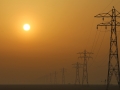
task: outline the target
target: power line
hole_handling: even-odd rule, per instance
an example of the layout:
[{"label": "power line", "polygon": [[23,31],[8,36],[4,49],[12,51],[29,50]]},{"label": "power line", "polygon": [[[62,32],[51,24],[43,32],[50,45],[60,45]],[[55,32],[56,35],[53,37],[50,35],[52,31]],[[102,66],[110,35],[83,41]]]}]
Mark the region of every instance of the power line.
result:
[{"label": "power line", "polygon": [[92,51],[93,53],[95,49],[100,35],[100,31],[99,33],[95,43],[93,47]]},{"label": "power line", "polygon": [[[108,64],[108,69],[107,84],[107,88],[106,89],[108,90],[109,88],[109,87],[113,74],[115,74],[117,81],[117,82],[119,86],[120,89],[120,77],[119,64],[118,49],[117,41],[116,26],[120,26],[120,22],[117,22],[117,18],[120,18],[120,12],[118,12],[113,6],[113,9],[107,13],[104,13],[96,15],[95,17],[100,17],[98,18],[102,17],[103,19],[106,18],[111,18],[111,21],[107,23],[101,23],[96,26],[106,26],[104,27],[110,26],[111,28],[110,43],[109,59]],[[114,64],[113,61],[117,62]]]},{"label": "power line", "polygon": [[106,32],[105,32],[103,37],[99,48],[95,58],[97,57],[102,45],[104,38]]},{"label": "power line", "polygon": [[[95,39],[94,39],[93,46],[92,46],[91,52],[94,52],[93,50],[95,49],[96,45],[95,45],[95,47],[94,47],[94,43],[95,43],[96,36],[97,34],[95,35]],[[105,7],[102,12],[113,2],[113,0],[111,0],[111,2]],[[98,35],[98,38],[99,38],[99,35]],[[99,40],[97,39],[97,41]],[[101,29],[100,29],[101,32]],[[99,33],[101,33],[99,32]],[[94,49],[93,48],[94,47]],[[97,33],[97,32],[96,32]],[[97,43],[97,42],[96,42]]]},{"label": "power line", "polygon": [[112,1],[104,8],[102,12],[104,12],[105,8],[106,10],[114,0],[110,0]]},{"label": "power line", "polygon": [[[91,52],[94,52],[95,49],[98,41],[99,39],[100,33],[102,28],[99,28],[101,29],[97,31],[96,32],[95,36],[91,50]],[[98,36],[97,33],[98,31],[99,31]],[[96,37],[97,35],[98,37]]]},{"label": "power line", "polygon": [[[95,66],[93,66],[94,63],[93,63],[89,65],[89,69],[90,67],[97,68]],[[108,51],[107,54],[105,54],[105,56],[101,60],[104,60],[107,56],[108,55]],[[98,67],[100,67],[100,65],[103,65],[101,64],[99,65]],[[102,63],[105,62],[105,61],[102,62]],[[99,62],[100,63],[100,62]],[[102,66],[101,66],[102,67]]]},{"label": "power line", "polygon": [[89,40],[91,35],[91,31],[93,28],[94,18],[92,24],[89,35],[87,40],[88,40],[86,45],[86,49],[87,48]]},{"label": "power line", "polygon": [[87,61],[89,58],[93,58],[89,55],[94,54],[91,52],[87,52],[85,49],[84,52],[80,52],[76,54],[80,54],[79,58],[84,58],[83,67],[83,73],[82,84],[83,86],[84,82],[85,80],[88,86],[88,68],[87,64],[88,66]]}]

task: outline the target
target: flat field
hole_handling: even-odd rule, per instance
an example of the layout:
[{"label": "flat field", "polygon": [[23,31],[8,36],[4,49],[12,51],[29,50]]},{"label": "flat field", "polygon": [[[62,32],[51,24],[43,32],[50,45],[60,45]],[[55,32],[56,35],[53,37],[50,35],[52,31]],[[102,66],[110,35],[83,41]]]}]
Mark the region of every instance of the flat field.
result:
[{"label": "flat field", "polygon": [[[85,85],[81,86],[83,85],[0,85],[0,90],[106,90],[106,85],[88,85],[90,86]],[[111,85],[109,88],[109,90],[120,90],[118,86],[116,85]]]}]

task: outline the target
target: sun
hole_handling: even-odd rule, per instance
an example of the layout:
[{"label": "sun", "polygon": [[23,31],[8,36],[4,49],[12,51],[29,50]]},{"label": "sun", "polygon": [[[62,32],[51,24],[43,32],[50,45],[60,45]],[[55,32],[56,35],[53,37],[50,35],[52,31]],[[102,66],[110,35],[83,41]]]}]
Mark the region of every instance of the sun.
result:
[{"label": "sun", "polygon": [[24,24],[23,28],[25,31],[29,31],[30,29],[30,25],[28,24]]}]

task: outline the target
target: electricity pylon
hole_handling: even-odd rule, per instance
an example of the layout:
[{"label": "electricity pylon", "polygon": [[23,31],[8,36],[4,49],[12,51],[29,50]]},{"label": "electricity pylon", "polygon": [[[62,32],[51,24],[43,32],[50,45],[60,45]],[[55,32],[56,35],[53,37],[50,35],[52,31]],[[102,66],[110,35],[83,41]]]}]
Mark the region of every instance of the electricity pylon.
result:
[{"label": "electricity pylon", "polygon": [[48,84],[48,75],[46,75],[44,76],[45,80],[45,84]]},{"label": "electricity pylon", "polygon": [[52,84],[52,76],[50,72],[50,84]]},{"label": "electricity pylon", "polygon": [[89,55],[94,53],[89,52],[88,53],[85,49],[84,52],[80,52],[76,54],[80,54],[79,58],[84,58],[83,67],[83,72],[82,83],[83,86],[84,82],[85,80],[88,86],[88,73],[87,66],[87,62],[89,58],[93,58]]},{"label": "electricity pylon", "polygon": [[65,84],[65,68],[63,68],[62,71],[62,84]]},{"label": "electricity pylon", "polygon": [[71,64],[75,66],[73,67],[76,68],[76,73],[75,84],[78,84],[76,83],[80,84],[80,80],[79,69],[81,64],[78,62],[75,64]]},{"label": "electricity pylon", "polygon": [[116,26],[120,26],[120,22],[119,22],[115,19],[120,18],[120,12],[119,12],[113,7],[114,8],[107,13],[104,13],[96,15],[95,17],[102,18],[103,18],[104,21],[104,18],[111,18],[111,21],[107,23],[101,23],[97,25],[97,27],[100,26],[105,26],[107,30],[107,26],[110,26],[111,28],[110,43],[109,58],[108,65],[108,69],[107,82],[107,86],[106,90],[110,89],[109,88],[109,87],[113,74],[115,74],[119,87],[120,89],[120,78],[119,63],[118,50],[117,39]]},{"label": "electricity pylon", "polygon": [[56,77],[57,74],[55,70],[54,76],[55,74],[54,79],[54,84],[57,84],[57,75]]}]

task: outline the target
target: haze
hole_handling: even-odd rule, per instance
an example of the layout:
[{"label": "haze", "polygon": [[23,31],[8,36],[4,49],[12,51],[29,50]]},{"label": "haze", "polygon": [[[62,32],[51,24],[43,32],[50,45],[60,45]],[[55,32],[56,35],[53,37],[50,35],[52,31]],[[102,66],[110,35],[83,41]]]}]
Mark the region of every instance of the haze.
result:
[{"label": "haze", "polygon": [[[86,48],[86,50],[95,53],[92,55],[93,59],[88,60],[88,66],[89,84],[104,84],[102,81],[106,80],[107,74],[107,69],[109,49],[110,32],[100,32],[96,29],[96,25],[104,21],[99,18],[94,18],[94,16],[100,13],[105,13],[111,10],[113,6],[120,12],[119,0],[0,0],[0,84],[37,84],[46,83],[43,79],[46,75],[49,80],[49,74],[57,70],[57,82],[61,84],[61,73],[60,71],[63,67],[66,68],[66,83],[74,83],[75,75],[75,70],[72,65],[78,61],[81,63],[84,61],[82,59],[78,59],[78,52],[83,52]],[[26,32],[23,30],[23,26],[25,23],[29,23],[31,27],[30,31]],[[118,32],[118,49],[120,47],[119,28],[117,28]],[[104,27],[98,29],[104,31],[106,31]],[[82,78],[82,69],[80,69],[81,75],[80,77]],[[113,83],[116,83],[116,81],[113,77]],[[104,19],[107,21],[109,19]]]}]

